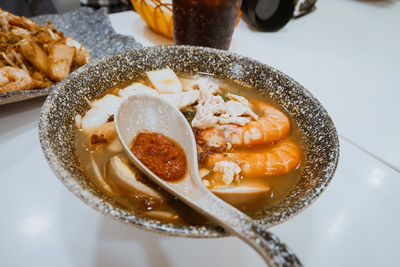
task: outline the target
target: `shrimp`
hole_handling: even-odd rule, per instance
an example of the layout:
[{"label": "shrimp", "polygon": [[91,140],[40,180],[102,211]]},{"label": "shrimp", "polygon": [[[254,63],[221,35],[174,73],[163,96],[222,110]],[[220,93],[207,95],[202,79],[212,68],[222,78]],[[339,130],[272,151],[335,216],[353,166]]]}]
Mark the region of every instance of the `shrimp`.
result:
[{"label": "shrimp", "polygon": [[245,151],[226,153],[217,153],[209,156],[205,167],[211,169],[217,162],[224,161],[230,161],[239,165],[241,169],[241,175],[249,177],[263,177],[267,175],[280,175],[288,173],[294,170],[300,165],[301,153],[299,148],[292,140],[287,139],[281,141],[277,144],[255,152],[249,152]]},{"label": "shrimp", "polygon": [[30,89],[32,84],[32,79],[29,74],[29,73],[24,70],[18,68],[6,66],[7,67],[4,67],[0,68],[0,93],[6,92],[23,90]]},{"label": "shrimp", "polygon": [[229,143],[235,147],[253,145],[257,145],[271,143],[280,140],[288,134],[290,130],[290,124],[289,120],[285,114],[276,108],[261,101],[252,101],[255,106],[262,112],[262,116],[256,120],[248,123],[243,126],[231,124],[219,125],[200,131],[198,137],[206,142],[208,146],[221,146]]}]

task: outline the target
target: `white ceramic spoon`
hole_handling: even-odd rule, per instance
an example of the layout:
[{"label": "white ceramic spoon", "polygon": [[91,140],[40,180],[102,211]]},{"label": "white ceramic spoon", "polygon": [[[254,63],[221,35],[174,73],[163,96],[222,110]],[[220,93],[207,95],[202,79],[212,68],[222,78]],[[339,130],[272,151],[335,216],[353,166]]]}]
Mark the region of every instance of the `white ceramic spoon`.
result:
[{"label": "white ceramic spoon", "polygon": [[[181,112],[172,105],[156,95],[142,93],[138,93],[127,98],[122,102],[115,117],[115,124],[119,138],[126,152],[135,165],[152,180],[191,207],[212,220],[230,233],[240,238],[254,248],[263,258],[269,266],[301,266],[300,262],[293,252],[273,234],[267,231],[266,227],[258,223],[232,206],[223,201],[214,195],[204,186],[198,173],[196,142],[191,127]],[[160,133],[170,138],[179,144],[185,152],[189,170],[186,176],[175,182],[168,182],[161,179],[153,173],[134,156],[130,150],[129,146],[136,135],[144,130]]]}]

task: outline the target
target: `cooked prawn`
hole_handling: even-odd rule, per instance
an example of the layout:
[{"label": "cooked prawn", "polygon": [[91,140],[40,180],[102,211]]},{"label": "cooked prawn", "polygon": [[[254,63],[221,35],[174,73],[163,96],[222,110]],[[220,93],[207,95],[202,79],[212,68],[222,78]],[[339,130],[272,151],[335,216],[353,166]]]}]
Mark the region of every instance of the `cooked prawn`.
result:
[{"label": "cooked prawn", "polygon": [[0,70],[0,93],[6,92],[23,90],[30,89],[30,88],[32,84],[32,79],[29,74],[29,73],[22,69],[7,66],[5,67],[1,67]]},{"label": "cooked prawn", "polygon": [[301,157],[301,153],[297,145],[292,140],[283,140],[275,145],[269,146],[269,147],[257,152],[242,152],[218,153],[210,155],[206,164],[206,168],[212,169],[215,164],[220,161],[230,161],[239,165],[241,169],[241,175],[249,177],[262,177],[268,175],[282,175],[291,172],[299,166]]},{"label": "cooked prawn", "polygon": [[206,142],[208,146],[221,146],[229,143],[234,146],[238,146],[257,145],[271,143],[281,139],[289,133],[290,128],[290,124],[289,120],[285,114],[276,108],[261,101],[251,101],[262,113],[262,116],[256,120],[248,123],[243,126],[231,124],[223,125],[219,125],[200,131],[199,137]]}]

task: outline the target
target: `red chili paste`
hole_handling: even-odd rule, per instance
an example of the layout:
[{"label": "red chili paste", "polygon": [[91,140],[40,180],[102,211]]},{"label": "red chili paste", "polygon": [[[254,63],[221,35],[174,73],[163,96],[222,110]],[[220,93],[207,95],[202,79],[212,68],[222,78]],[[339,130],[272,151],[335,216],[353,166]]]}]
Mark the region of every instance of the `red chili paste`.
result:
[{"label": "red chili paste", "polygon": [[139,133],[135,138],[131,146],[131,150],[134,155],[148,168],[155,174],[162,179],[166,181],[172,181],[180,179],[186,172],[187,165],[184,151],[178,144],[160,133]]}]

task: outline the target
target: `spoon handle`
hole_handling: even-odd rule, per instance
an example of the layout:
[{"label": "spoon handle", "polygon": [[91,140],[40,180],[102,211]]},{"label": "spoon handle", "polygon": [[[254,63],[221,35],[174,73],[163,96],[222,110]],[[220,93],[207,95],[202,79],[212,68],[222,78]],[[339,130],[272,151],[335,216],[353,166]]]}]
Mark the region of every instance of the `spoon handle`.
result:
[{"label": "spoon handle", "polygon": [[207,192],[207,197],[199,199],[195,202],[197,207],[194,208],[214,218],[215,221],[226,230],[232,234],[237,236],[255,249],[268,265],[272,267],[278,266],[282,267],[291,266],[303,266],[298,258],[286,244],[280,241],[278,237],[267,230],[267,228],[262,224],[252,220],[252,219],[237,209],[218,198],[209,192]]},{"label": "spoon handle", "polygon": [[280,240],[277,236],[272,233],[268,231],[266,227],[256,222],[250,222],[251,227],[249,229],[246,235],[246,242],[254,248],[263,258],[266,263],[270,266],[302,266],[301,262],[288,246]]},{"label": "spoon handle", "polygon": [[[139,170],[148,175],[152,180],[165,189],[199,212],[211,218],[226,230],[240,238],[253,247],[263,258],[269,266],[301,266],[300,260],[274,235],[268,232],[265,227],[252,221],[252,219],[232,206],[223,201],[211,193],[204,185],[199,177],[196,148],[196,142],[190,125],[179,110],[161,98],[146,94],[138,94],[124,100],[120,106],[115,119],[116,129],[125,151]],[[159,132],[177,141],[185,151],[189,167],[189,171],[184,178],[176,182],[167,182],[158,177],[136,158],[130,149],[129,145],[138,132],[144,130]]]}]

